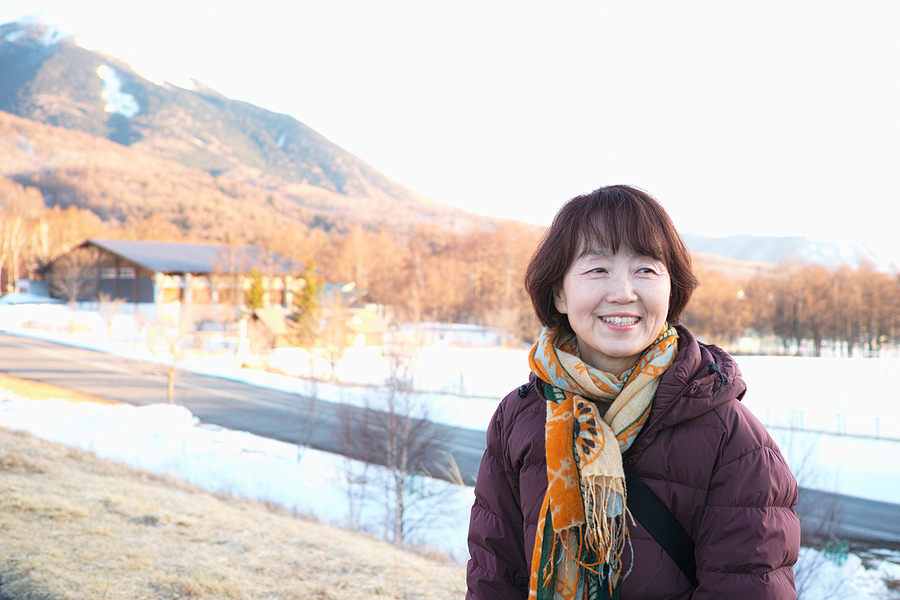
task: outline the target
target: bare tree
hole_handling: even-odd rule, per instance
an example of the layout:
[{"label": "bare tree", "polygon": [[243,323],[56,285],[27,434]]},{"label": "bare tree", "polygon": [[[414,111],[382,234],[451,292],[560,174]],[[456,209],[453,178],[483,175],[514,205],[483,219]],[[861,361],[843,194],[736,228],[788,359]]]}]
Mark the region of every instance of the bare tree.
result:
[{"label": "bare tree", "polygon": [[189,351],[196,346],[196,337],[194,333],[194,323],[191,315],[182,307],[175,322],[171,323],[158,322],[156,327],[151,328],[151,333],[148,337],[148,345],[151,351],[162,351],[167,355],[167,359],[162,368],[167,381],[167,400],[168,404],[174,404],[175,383],[180,363],[185,359]]},{"label": "bare tree", "polygon": [[371,465],[363,461],[356,461],[352,458],[345,456],[343,476],[346,487],[348,506],[348,527],[355,531],[363,531],[368,529],[365,525],[363,515],[368,499],[368,488]]},{"label": "bare tree", "polygon": [[348,489],[356,491],[356,503],[365,492],[351,485],[377,485],[381,492],[384,529],[384,538],[398,546],[405,546],[411,533],[435,519],[438,504],[436,496],[440,493],[433,484],[432,475],[460,483],[460,478],[452,458],[441,450],[442,432],[430,419],[430,406],[413,393],[416,351],[415,345],[403,341],[395,334],[393,343],[385,347],[384,354],[391,370],[380,395],[367,401],[365,410],[357,412],[358,417],[345,419],[344,440],[350,455],[365,462],[384,466],[383,475],[371,469],[360,478],[359,474],[352,474],[353,480],[348,479]]},{"label": "bare tree", "polygon": [[782,449],[801,490],[799,501],[795,509],[801,521],[801,547],[806,549],[794,569],[796,590],[798,594],[798,600],[811,599],[815,587],[816,600],[824,600],[843,597],[843,582],[839,581],[827,589],[822,589],[821,575],[829,559],[823,551],[844,545],[839,536],[842,514],[833,495],[817,492],[812,488],[821,486],[821,470],[817,462],[818,442],[798,431],[800,423],[791,422],[791,431]]},{"label": "bare tree", "polygon": [[698,265],[697,274],[701,282],[692,297],[690,310],[685,316],[685,324],[705,341],[728,347],[743,334],[742,328],[740,292],[743,284],[735,280],[726,279],[711,269]]},{"label": "bare tree", "polygon": [[92,297],[96,292],[99,284],[97,269],[98,269],[99,252],[96,248],[88,247],[75,249],[51,263],[48,274],[49,286],[51,294],[72,303]]},{"label": "bare tree", "polygon": [[322,326],[319,336],[319,342],[324,348],[328,362],[331,366],[330,379],[336,380],[336,368],[338,363],[343,356],[344,351],[350,346],[350,336],[351,332],[348,326],[348,312],[341,300],[333,299],[322,310]]},{"label": "bare tree", "polygon": [[296,407],[297,429],[297,442],[298,450],[297,455],[298,463],[300,463],[306,448],[308,448],[316,427],[317,417],[318,390],[319,382],[313,378],[310,378],[309,383],[310,387],[305,401],[299,402]]},{"label": "bare tree", "polygon": [[40,269],[49,263],[51,257],[50,250],[50,228],[46,219],[42,216],[34,226],[32,232],[32,239],[30,249],[27,256],[28,276],[30,277]]},{"label": "bare tree", "polygon": [[107,328],[107,333],[111,335],[114,322],[121,308],[125,301],[123,298],[113,298],[109,295],[105,293],[100,293],[98,297],[97,307],[97,311]]},{"label": "bare tree", "polygon": [[16,291],[16,284],[19,277],[20,262],[25,245],[26,238],[24,230],[24,222],[21,215],[16,214],[9,217],[4,225],[2,240],[4,261],[7,265],[7,282],[6,291],[9,293]]}]

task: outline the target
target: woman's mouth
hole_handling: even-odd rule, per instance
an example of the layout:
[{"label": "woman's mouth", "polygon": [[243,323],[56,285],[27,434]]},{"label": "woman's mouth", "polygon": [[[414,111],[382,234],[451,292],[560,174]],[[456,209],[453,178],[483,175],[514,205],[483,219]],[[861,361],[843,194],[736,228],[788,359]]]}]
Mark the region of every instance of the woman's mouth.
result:
[{"label": "woman's mouth", "polygon": [[641,318],[635,317],[603,316],[599,318],[604,322],[615,325],[625,326],[626,325],[632,325],[638,322]]}]

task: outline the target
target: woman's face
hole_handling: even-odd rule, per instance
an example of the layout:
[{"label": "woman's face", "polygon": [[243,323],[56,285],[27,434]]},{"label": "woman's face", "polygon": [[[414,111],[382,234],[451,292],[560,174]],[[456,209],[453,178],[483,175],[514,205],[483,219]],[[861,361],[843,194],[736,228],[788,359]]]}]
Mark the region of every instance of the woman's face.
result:
[{"label": "woman's face", "polygon": [[555,297],[556,309],[566,315],[577,339],[582,358],[587,364],[606,372],[618,375],[633,366],[644,350],[658,337],[666,320],[671,286],[669,274],[664,264],[653,258],[632,253],[623,249],[613,254],[597,248],[585,254],[573,262],[565,273],[561,289]]}]

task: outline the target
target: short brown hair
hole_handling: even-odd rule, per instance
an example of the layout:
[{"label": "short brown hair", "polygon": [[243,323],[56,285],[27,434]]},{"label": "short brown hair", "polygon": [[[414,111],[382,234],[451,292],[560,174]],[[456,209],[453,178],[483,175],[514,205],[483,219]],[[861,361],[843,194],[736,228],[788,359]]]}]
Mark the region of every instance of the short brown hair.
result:
[{"label": "short brown hair", "polygon": [[590,193],[573,198],[561,207],[539,244],[526,270],[525,285],[539,319],[544,326],[561,326],[571,331],[567,317],[556,309],[554,298],[561,288],[564,276],[569,267],[581,254],[600,247],[615,254],[621,248],[664,262],[670,276],[671,286],[667,319],[670,324],[676,324],[699,282],[693,272],[690,254],[664,208],[650,194],[625,184],[600,188]]}]

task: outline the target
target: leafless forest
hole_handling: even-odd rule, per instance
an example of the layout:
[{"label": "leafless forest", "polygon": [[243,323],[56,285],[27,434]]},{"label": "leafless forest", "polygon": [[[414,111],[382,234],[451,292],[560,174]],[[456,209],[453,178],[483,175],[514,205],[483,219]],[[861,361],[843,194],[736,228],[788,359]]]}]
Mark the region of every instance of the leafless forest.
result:
[{"label": "leafless forest", "polygon": [[[511,221],[462,228],[421,223],[401,232],[385,229],[319,227],[281,221],[259,229],[196,231],[154,217],[128,222],[104,221],[91,210],[75,207],[48,209],[40,191],[0,177],[0,260],[3,292],[13,289],[16,280],[35,276],[49,262],[89,237],[190,241],[235,239],[267,249],[306,264],[312,259],[322,282],[356,282],[356,289],[363,291],[362,301],[388,306],[397,320],[477,323],[500,328],[509,344],[530,343],[539,327],[522,285],[522,274],[541,232],[535,226]],[[697,261],[701,283],[683,320],[702,339],[728,346],[743,336],[769,340],[757,352],[847,355],[854,352],[870,353],[900,344],[900,274],[877,271],[872,264],[831,270],[817,264],[787,263],[731,273],[726,269],[713,269]]]}]

